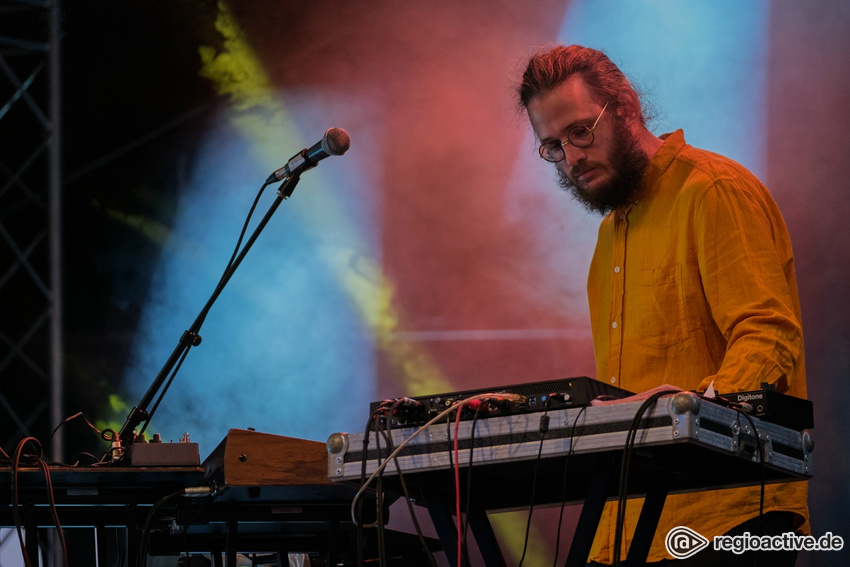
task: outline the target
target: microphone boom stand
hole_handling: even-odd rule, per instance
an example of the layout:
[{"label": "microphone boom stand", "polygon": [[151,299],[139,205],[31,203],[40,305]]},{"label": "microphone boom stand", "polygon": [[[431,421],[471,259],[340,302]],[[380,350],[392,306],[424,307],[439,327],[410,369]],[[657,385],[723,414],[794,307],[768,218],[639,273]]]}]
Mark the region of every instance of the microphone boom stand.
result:
[{"label": "microphone boom stand", "polygon": [[163,386],[179,360],[186,355],[192,346],[197,346],[201,343],[200,328],[212,306],[282,201],[291,196],[300,178],[300,174],[286,178],[278,191],[278,195],[232,263],[228,266],[213,293],[189,329],[182,334],[175,348],[143,397],[131,411],[113,443],[120,442],[120,447],[117,456],[114,445],[104,456],[101,462],[121,460],[135,440],[135,431],[140,424],[148,422],[153,414],[148,414],[148,406]]}]

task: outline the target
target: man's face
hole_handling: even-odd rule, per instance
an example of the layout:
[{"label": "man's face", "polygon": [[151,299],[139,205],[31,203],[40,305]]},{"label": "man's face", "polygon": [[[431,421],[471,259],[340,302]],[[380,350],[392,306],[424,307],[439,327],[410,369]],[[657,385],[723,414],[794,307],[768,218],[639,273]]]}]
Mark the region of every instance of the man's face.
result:
[{"label": "man's face", "polygon": [[594,142],[586,148],[579,148],[567,142],[567,131],[576,126],[591,127],[607,101],[596,101],[582,78],[573,76],[547,94],[534,98],[529,102],[527,110],[534,131],[541,143],[563,141],[565,159],[556,163],[561,186],[570,191],[587,209],[604,214],[629,202],[636,192],[649,158],[638,146],[637,141],[625,122],[613,112],[604,113],[594,129]]}]

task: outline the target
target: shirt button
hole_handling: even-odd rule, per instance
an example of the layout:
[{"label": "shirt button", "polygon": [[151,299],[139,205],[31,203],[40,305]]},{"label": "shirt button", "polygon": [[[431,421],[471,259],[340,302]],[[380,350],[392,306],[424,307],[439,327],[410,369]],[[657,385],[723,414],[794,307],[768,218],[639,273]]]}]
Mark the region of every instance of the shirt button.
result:
[{"label": "shirt button", "polygon": [[612,377],[611,376],[610,381],[612,384],[616,383],[616,377]]},{"label": "shirt button", "polygon": [[612,323],[612,328],[616,329],[617,327],[618,326],[616,321],[615,321],[613,322]]},{"label": "shirt button", "polygon": [[621,268],[619,266],[615,266],[617,267],[614,267],[614,273],[620,273]]}]

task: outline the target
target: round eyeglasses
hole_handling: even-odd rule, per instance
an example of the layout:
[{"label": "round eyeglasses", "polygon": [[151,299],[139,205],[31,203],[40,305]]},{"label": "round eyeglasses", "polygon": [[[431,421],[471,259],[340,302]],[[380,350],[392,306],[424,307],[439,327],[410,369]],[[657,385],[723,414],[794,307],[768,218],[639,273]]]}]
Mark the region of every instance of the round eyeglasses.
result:
[{"label": "round eyeglasses", "polygon": [[607,101],[591,127],[583,126],[575,126],[567,130],[567,141],[559,140],[547,142],[540,145],[539,150],[540,157],[549,162],[556,163],[565,159],[565,154],[563,146],[568,143],[579,148],[585,148],[590,146],[594,140],[594,131],[597,125],[608,105]]}]

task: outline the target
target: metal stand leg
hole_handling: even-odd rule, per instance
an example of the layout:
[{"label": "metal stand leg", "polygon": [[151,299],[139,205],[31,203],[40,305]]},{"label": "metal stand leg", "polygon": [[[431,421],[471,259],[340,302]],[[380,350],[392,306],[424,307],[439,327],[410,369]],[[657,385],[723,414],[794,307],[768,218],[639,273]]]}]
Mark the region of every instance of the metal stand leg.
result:
[{"label": "metal stand leg", "polygon": [[506,564],[497,541],[487,514],[478,504],[478,500],[473,500],[470,505],[469,515],[468,519],[469,525],[473,532],[477,546],[487,567],[504,567]]},{"label": "metal stand leg", "polygon": [[444,500],[435,492],[422,486],[422,490],[426,505],[438,536],[448,560],[450,567],[458,567],[455,550],[457,549],[457,528],[452,516],[449,512]]},{"label": "metal stand leg", "polygon": [[32,565],[39,565],[39,537],[34,508],[32,504],[26,504],[24,508],[23,516],[24,520],[25,538],[25,542],[26,552]]},{"label": "metal stand leg", "polygon": [[[451,567],[457,567],[457,526],[455,517],[451,513],[453,502],[447,501],[446,496],[425,486],[421,487],[425,501],[444,551]],[[475,542],[482,556],[485,567],[502,567],[506,565],[488,517],[486,513],[472,494],[472,499],[470,503],[468,522],[475,538]]]},{"label": "metal stand leg", "polygon": [[636,567],[645,564],[652,543],[668,492],[668,476],[663,476],[659,483],[647,492],[638,522],[632,540],[625,566]]},{"label": "metal stand leg", "polygon": [[236,545],[238,526],[238,521],[230,518],[227,523],[225,558],[225,563],[226,567],[236,567],[237,564],[236,559]]},{"label": "metal stand leg", "polygon": [[597,461],[592,479],[582,509],[565,564],[565,567],[584,567],[587,562],[593,540],[605,505],[607,490],[615,464],[612,457],[602,457]]}]

